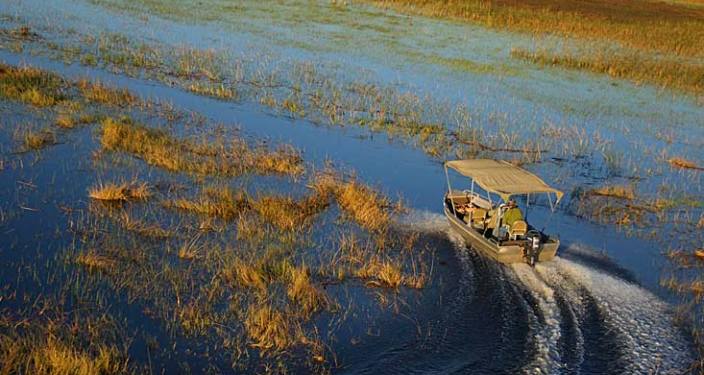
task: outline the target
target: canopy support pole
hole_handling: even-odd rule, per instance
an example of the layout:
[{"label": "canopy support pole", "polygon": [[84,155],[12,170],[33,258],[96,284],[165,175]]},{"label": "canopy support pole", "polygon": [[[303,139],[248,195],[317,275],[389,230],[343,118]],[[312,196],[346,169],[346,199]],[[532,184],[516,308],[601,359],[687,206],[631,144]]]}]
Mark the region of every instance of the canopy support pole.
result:
[{"label": "canopy support pole", "polygon": [[444,166],[448,188],[448,195],[450,198],[453,215],[457,215],[453,196],[452,195],[452,191],[449,178],[448,169],[446,165],[444,165]]}]

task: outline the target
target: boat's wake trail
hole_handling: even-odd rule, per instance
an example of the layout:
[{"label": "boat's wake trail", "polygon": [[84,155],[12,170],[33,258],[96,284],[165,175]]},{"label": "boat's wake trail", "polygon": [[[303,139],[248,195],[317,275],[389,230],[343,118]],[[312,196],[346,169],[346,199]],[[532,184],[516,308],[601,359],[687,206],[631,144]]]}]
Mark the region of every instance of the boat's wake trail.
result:
[{"label": "boat's wake trail", "polygon": [[[482,315],[491,313],[492,318],[472,323],[487,325],[481,333],[496,348],[510,346],[513,353],[521,358],[511,372],[548,374],[555,373],[680,373],[687,369],[693,360],[692,342],[674,325],[671,307],[653,294],[633,282],[635,278],[622,268],[585,246],[573,245],[560,251],[565,254],[576,255],[574,261],[558,257],[551,262],[540,263],[533,268],[521,263],[505,268],[466,249],[462,238],[451,231],[443,215],[415,211],[398,223],[410,229],[426,233],[445,234],[457,250],[456,254],[464,274],[458,286],[466,289],[462,295],[448,296],[449,302],[457,307],[444,312],[446,324],[465,339],[457,338],[454,349],[459,342],[473,342],[467,335],[479,334],[472,326],[460,327],[456,322],[476,319],[478,313]],[[493,365],[483,363],[475,358],[462,366],[441,370],[451,372],[497,370]],[[478,352],[477,346],[456,351],[457,356]],[[499,356],[491,359],[506,361],[506,357]]]},{"label": "boat's wake trail", "polygon": [[549,373],[578,369],[591,373],[668,373],[681,372],[693,362],[691,345],[681,332],[673,323],[673,316],[669,306],[654,295],[641,287],[622,279],[568,260],[557,257],[554,261],[537,264],[534,270],[522,265],[513,265],[517,276],[536,298],[544,321],[535,339],[543,352],[538,352],[535,367]]}]

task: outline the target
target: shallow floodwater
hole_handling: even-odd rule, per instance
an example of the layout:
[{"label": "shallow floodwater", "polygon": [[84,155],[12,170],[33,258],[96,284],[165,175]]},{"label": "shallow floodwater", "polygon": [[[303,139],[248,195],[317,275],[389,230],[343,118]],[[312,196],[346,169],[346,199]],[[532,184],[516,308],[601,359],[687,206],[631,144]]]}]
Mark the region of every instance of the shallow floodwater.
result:
[{"label": "shallow floodwater", "polygon": [[[691,340],[673,322],[672,304],[676,299],[659,287],[664,249],[659,242],[627,235],[613,226],[597,224],[578,217],[564,207],[553,213],[543,205],[531,207],[530,221],[549,224],[549,232],[558,233],[563,244],[556,261],[531,268],[524,265],[501,266],[464,247],[450,231],[441,214],[441,197],[446,188],[442,164],[421,151],[386,136],[352,127],[328,127],[282,116],[259,103],[221,101],[188,93],[158,82],[127,77],[76,64],[69,65],[44,57],[2,50],[0,61],[14,65],[28,64],[76,78],[88,76],[202,115],[214,123],[237,124],[247,136],[288,142],[301,149],[305,160],[320,166],[327,160],[354,169],[359,177],[391,195],[401,195],[412,211],[397,224],[418,229],[437,250],[433,283],[405,317],[389,315],[377,322],[378,333],[352,345],[348,342],[369,327],[341,334],[336,351],[341,373],[629,373],[668,372],[686,368],[694,357]],[[401,19],[392,31],[368,31],[337,48],[333,34],[359,31],[343,25],[334,30],[320,24],[295,23],[279,25],[253,11],[232,18],[187,22],[150,15],[145,19],[115,9],[79,2],[11,1],[0,6],[0,13],[15,15],[47,32],[58,25],[84,33],[112,31],[166,43],[216,48],[238,53],[271,54],[271,59],[314,61],[343,80],[360,80],[412,89],[436,100],[463,104],[476,111],[477,127],[521,129],[547,123],[574,124],[587,132],[588,138],[603,137],[628,165],[638,165],[635,174],[654,168],[654,176],[639,182],[639,189],[652,193],[666,181],[690,195],[701,197],[701,177],[659,166],[661,150],[696,160],[704,160],[704,109],[689,98],[582,74],[544,71],[508,59],[509,46],[532,43],[524,38],[460,25],[392,15],[364,8],[372,17]],[[84,200],[89,181],[82,181],[81,167],[67,168],[60,158],[74,146],[56,145],[38,163],[52,174],[32,172],[26,168],[1,170],[2,210],[14,213],[0,228],[18,251],[3,247],[0,259],[14,265],[41,261],[64,244],[50,234],[64,220],[56,206],[38,213],[16,207],[39,207],[57,194],[65,202]],[[556,159],[527,167],[569,192],[576,186],[595,184],[610,179],[631,181],[628,170],[617,176],[605,176],[598,161],[586,167]],[[408,60],[412,51],[432,56],[460,57],[486,65],[503,64],[502,72],[456,70],[438,63],[436,59]],[[399,53],[383,53],[391,34],[400,29],[407,30],[392,42],[402,46]],[[34,185],[55,187],[45,194],[28,188],[16,181],[32,181]],[[277,17],[282,17],[287,6],[271,4]],[[455,48],[461,40],[473,47]],[[166,360],[157,366],[173,370]],[[334,11],[323,5],[322,13]]]}]

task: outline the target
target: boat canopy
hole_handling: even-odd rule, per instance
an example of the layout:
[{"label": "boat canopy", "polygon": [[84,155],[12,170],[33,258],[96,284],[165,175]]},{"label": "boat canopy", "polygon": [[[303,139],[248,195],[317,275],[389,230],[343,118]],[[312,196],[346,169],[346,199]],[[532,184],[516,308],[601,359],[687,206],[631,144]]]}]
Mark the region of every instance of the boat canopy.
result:
[{"label": "boat canopy", "polygon": [[471,179],[486,191],[490,193],[498,194],[506,202],[512,195],[522,195],[536,193],[555,193],[558,203],[564,194],[562,192],[549,186],[545,182],[535,175],[523,169],[504,161],[500,161],[489,159],[472,159],[468,160],[445,161],[445,167],[450,168]]}]

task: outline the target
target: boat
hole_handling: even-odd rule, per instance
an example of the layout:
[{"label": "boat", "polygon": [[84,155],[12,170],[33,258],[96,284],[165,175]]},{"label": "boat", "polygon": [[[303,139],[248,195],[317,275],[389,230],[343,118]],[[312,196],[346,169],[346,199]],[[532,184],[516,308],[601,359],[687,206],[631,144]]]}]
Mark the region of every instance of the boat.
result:
[{"label": "boat", "polygon": [[[552,212],[563,196],[562,192],[550,186],[534,174],[505,161],[489,159],[447,160],[444,165],[447,182],[447,191],[443,198],[444,213],[448,220],[453,231],[461,235],[468,247],[477,250],[499,262],[507,264],[525,262],[532,266],[539,262],[551,261],[555,256],[560,244],[559,238],[545,233],[527,222],[517,202],[517,197],[528,209],[532,197],[546,195]],[[453,190],[450,183],[450,169],[471,180],[470,189],[462,190]]]}]

